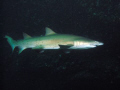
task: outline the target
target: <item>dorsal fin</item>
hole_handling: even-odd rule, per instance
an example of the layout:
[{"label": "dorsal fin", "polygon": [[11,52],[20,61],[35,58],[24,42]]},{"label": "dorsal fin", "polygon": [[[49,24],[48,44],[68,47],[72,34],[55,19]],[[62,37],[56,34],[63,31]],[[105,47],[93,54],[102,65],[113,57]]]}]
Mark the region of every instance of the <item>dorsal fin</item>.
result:
[{"label": "dorsal fin", "polygon": [[51,35],[56,34],[53,30],[47,27],[44,29],[46,30],[46,34],[44,35]]},{"label": "dorsal fin", "polygon": [[26,39],[31,38],[31,36],[23,32],[23,36],[25,40]]}]

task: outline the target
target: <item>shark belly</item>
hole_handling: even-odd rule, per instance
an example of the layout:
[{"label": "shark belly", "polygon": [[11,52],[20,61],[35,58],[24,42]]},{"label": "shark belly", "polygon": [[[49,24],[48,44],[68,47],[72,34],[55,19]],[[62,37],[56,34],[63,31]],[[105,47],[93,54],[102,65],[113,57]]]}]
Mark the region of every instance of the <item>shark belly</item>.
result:
[{"label": "shark belly", "polygon": [[47,45],[49,46],[44,46],[44,49],[60,49],[60,47],[58,45],[54,46],[53,46]]}]

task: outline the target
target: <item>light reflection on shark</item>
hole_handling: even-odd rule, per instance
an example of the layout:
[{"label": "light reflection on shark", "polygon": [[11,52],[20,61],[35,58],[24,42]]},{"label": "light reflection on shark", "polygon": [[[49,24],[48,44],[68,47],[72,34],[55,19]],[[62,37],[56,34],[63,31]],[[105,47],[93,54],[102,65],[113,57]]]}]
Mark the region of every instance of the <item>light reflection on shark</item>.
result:
[{"label": "light reflection on shark", "polygon": [[18,47],[19,49],[19,54],[24,50],[28,48],[37,49],[84,49],[95,48],[97,46],[103,45],[103,43],[83,37],[74,35],[64,34],[58,34],[54,32],[54,31],[47,27],[45,28],[46,32],[45,36],[36,37],[32,37],[24,33],[23,32],[24,39],[15,41],[16,40],[14,40],[10,37],[6,35],[5,38],[7,38],[7,40],[10,45],[12,49],[13,51],[15,47]]}]

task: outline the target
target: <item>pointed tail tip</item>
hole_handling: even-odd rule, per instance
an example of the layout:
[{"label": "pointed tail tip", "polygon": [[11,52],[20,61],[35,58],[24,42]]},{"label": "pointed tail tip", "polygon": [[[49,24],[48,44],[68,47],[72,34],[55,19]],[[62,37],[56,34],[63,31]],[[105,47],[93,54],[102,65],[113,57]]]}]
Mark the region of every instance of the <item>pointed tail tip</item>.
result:
[{"label": "pointed tail tip", "polygon": [[16,41],[14,40],[10,37],[6,35],[5,36],[4,38],[7,38],[7,40],[10,45],[12,49],[13,52],[14,50],[14,49],[16,46]]},{"label": "pointed tail tip", "polygon": [[4,38],[9,38],[9,36],[5,35]]}]

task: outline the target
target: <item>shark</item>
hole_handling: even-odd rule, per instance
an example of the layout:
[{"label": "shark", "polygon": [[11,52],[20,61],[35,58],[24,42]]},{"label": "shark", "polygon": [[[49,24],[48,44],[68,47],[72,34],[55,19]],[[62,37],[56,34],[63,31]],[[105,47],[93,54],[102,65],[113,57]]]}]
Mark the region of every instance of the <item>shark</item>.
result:
[{"label": "shark", "polygon": [[13,52],[16,46],[17,47],[19,48],[19,54],[24,50],[28,48],[35,49],[43,49],[41,50],[48,49],[86,49],[95,48],[95,47],[103,45],[103,43],[98,41],[87,38],[80,36],[68,34],[59,34],[55,32],[51,29],[47,27],[45,29],[46,32],[44,36],[32,37],[29,35],[25,33],[23,33],[23,35],[24,39],[19,40],[15,40],[13,39],[9,36],[5,35],[5,38],[7,38],[7,40],[10,45],[12,49]]}]

